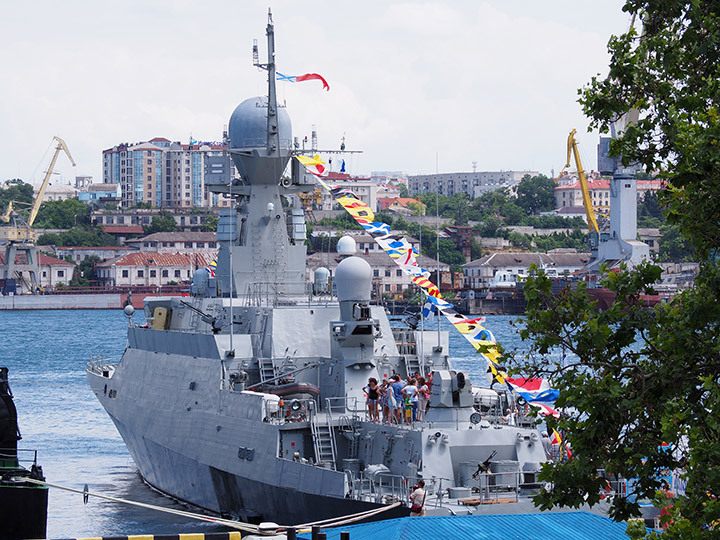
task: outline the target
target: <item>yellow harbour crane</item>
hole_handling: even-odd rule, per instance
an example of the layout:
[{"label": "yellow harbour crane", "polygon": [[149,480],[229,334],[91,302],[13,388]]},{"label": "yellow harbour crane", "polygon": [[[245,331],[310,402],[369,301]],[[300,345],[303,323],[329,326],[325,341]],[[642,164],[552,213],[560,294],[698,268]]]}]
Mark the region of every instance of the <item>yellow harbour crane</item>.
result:
[{"label": "yellow harbour crane", "polygon": [[583,203],[586,214],[589,231],[591,235],[598,235],[599,229],[595,215],[589,190],[587,181],[579,153],[577,142],[575,138],[576,131],[574,128],[568,136],[567,145],[567,162],[554,182],[556,183],[560,177],[571,164],[571,157],[574,157],[581,190],[583,199]]},{"label": "yellow harbour crane", "polygon": [[35,240],[32,226],[36,218],[43,199],[44,194],[55,166],[58,156],[61,151],[65,152],[73,166],[77,166],[65,142],[60,138],[56,136],[52,140],[57,141],[57,145],[44,179],[32,204],[28,220],[26,221],[14,211],[13,201],[11,201],[5,213],[0,218],[7,223],[11,222],[11,225],[6,227],[0,227],[0,242],[31,242]]},{"label": "yellow harbour crane", "polygon": [[10,222],[9,226],[0,227],[0,243],[4,243],[4,261],[0,268],[0,279],[14,279],[22,284],[22,289],[34,294],[45,292],[40,285],[40,271],[37,248],[34,244],[35,237],[32,227],[42,202],[45,191],[48,185],[60,152],[64,151],[74,167],[76,165],[65,142],[56,136],[52,139],[57,142],[54,154],[43,181],[32,203],[28,220],[26,221],[13,209],[17,201],[11,201],[5,213],[0,217],[1,221]]}]

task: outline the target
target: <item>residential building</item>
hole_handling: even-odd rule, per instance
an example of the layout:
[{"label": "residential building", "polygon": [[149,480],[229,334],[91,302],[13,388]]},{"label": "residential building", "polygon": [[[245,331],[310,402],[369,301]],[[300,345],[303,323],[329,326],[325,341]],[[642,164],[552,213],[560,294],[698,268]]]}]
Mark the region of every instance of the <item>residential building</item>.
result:
[{"label": "residential building", "polygon": [[135,208],[131,209],[103,210],[92,211],[91,222],[96,225],[103,225],[105,231],[111,226],[150,226],[154,217],[159,216],[164,212],[169,212],[175,220],[178,229],[188,232],[200,232],[207,227],[208,220],[215,218],[217,214],[211,210],[199,211],[195,209],[142,209]]},{"label": "residential building", "polygon": [[[346,173],[330,172],[331,173],[323,180],[341,189],[347,189],[353,192],[356,197],[373,209],[377,209],[377,199],[378,185],[369,178],[365,177],[354,177]],[[322,199],[321,210],[342,210],[342,207],[334,199],[332,194],[326,190],[322,190]]]},{"label": "residential building", "polygon": [[400,197],[379,197],[377,200],[377,209],[380,211],[391,211],[406,215],[425,215],[426,205],[417,199]]},{"label": "residential building", "polygon": [[[554,191],[556,208],[573,207],[583,207],[583,197],[579,180],[575,174],[567,174],[560,177]],[[610,208],[610,179],[601,177],[596,173],[588,173],[587,184],[593,207],[597,213],[608,215]],[[641,202],[647,193],[657,191],[664,188],[664,182],[657,180],[637,180],[637,201]]]},{"label": "residential building", "polygon": [[96,264],[96,272],[100,286],[161,286],[172,282],[177,283],[191,281],[194,270],[205,268],[216,258],[205,253],[177,254],[150,252],[132,252],[115,259]]},{"label": "residential building", "polygon": [[[153,208],[230,207],[230,200],[209,192],[205,184],[205,176],[211,168],[210,164],[221,165],[222,173],[227,176],[228,183],[234,174],[234,170],[225,154],[226,144],[215,142],[194,142],[188,145],[158,137],[149,141],[136,143],[123,143],[103,151],[103,183],[119,183],[121,191],[121,204],[123,208],[129,208],[141,203],[149,203]],[[217,164],[212,158],[225,161]]]},{"label": "residential building", "polygon": [[[408,276],[379,246],[374,251],[367,247],[360,249],[361,242],[357,242],[358,249],[357,256],[366,260],[372,269],[373,277],[373,291],[376,296],[387,295],[399,297],[409,288],[415,287]],[[307,256],[307,279],[311,282],[314,271],[321,267],[327,268],[334,277],[335,270],[342,258],[336,254],[316,253]],[[422,255],[417,257],[418,263],[422,267],[434,272],[437,265],[434,259]],[[449,265],[441,262],[440,267],[441,273],[449,271]]]},{"label": "residential building", "polygon": [[119,257],[130,252],[138,250],[134,247],[118,246],[94,247],[83,247],[79,246],[67,247],[58,246],[53,248],[52,246],[45,246],[44,248],[52,249],[57,257],[66,260],[69,258],[77,264],[78,263],[91,257],[97,257],[102,261]]},{"label": "residential building", "polygon": [[493,282],[511,282],[528,275],[531,265],[535,265],[550,275],[557,275],[568,274],[579,271],[585,267],[590,259],[590,253],[555,253],[551,254],[539,253],[495,253],[480,258],[463,265],[464,285],[467,289],[485,289]]},{"label": "residential building", "polygon": [[125,242],[126,246],[145,252],[168,253],[199,253],[216,254],[218,249],[217,236],[216,232],[161,232],[134,239],[130,239]]},{"label": "residential building", "polygon": [[519,183],[525,175],[537,176],[541,173],[535,171],[491,171],[487,172],[462,172],[408,176],[408,190],[410,195],[415,196],[427,193],[435,193],[451,197],[458,193],[464,193],[472,199],[478,197],[487,192],[504,187],[511,188]]},{"label": "residential building", "polygon": [[104,183],[93,183],[91,182],[81,187],[77,194],[78,200],[97,207],[103,207],[109,203],[120,206],[121,200],[121,193],[120,184]]},{"label": "residential building", "polygon": [[[43,197],[43,202],[54,201],[59,201],[76,198],[78,197],[78,190],[70,185],[68,184],[49,183],[46,187]],[[33,184],[34,196],[37,197],[41,186]]]},{"label": "residential building", "polygon": [[[0,276],[0,278],[7,279],[16,279],[17,283],[17,290],[16,294],[31,294],[33,288],[30,282],[31,278],[31,273],[40,272],[37,276],[38,285],[43,288],[52,288],[58,286],[68,285],[74,276],[75,264],[48,255],[37,251],[37,265],[36,270],[29,271],[31,267],[27,265],[27,257],[25,252],[16,253],[15,262],[18,268],[16,275]],[[5,253],[0,252],[0,269],[5,263]]]}]

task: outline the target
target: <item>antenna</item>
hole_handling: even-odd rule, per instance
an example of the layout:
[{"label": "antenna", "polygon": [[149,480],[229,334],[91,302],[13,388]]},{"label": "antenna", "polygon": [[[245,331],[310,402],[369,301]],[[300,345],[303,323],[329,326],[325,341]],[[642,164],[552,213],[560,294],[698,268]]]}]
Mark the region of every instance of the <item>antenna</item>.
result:
[{"label": "antenna", "polygon": [[253,46],[252,51],[253,61],[253,65],[260,68],[261,66],[259,62],[259,58],[258,45],[257,39],[253,39]]},{"label": "antenna", "polygon": [[477,161],[472,161],[473,174],[477,172]]}]

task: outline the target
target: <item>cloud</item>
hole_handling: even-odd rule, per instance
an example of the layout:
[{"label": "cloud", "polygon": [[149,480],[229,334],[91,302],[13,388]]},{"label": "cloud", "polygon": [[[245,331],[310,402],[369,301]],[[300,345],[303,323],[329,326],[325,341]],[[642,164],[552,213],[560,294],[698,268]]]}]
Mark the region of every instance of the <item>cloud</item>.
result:
[{"label": "cloud", "polygon": [[[585,135],[586,122],[577,103],[577,89],[608,65],[605,46],[611,32],[624,32],[627,19],[618,0],[603,3],[552,1],[541,5],[527,1],[369,1],[353,4],[312,1],[300,2],[281,1],[274,8],[278,70],[289,75],[318,71],[330,82],[331,92],[323,92],[319,83],[279,84],[278,96],[287,105],[296,135],[301,137],[317,127],[321,147],[336,148],[345,135],[348,147],[365,151],[349,159],[358,175],[376,170],[404,170],[413,174],[440,171],[469,171],[476,160],[479,170],[532,169],[547,173],[564,165],[566,132],[577,127],[582,150],[593,167],[597,134]],[[65,139],[79,165],[75,170],[60,159],[57,169],[67,182],[77,174],[90,174],[101,180],[101,151],[122,142],[133,142],[161,136],[174,140],[219,139],[235,106],[248,97],[266,93],[266,76],[251,66],[251,40],[256,37],[264,57],[267,4],[258,0],[239,2],[221,0],[200,8],[196,2],[155,3],[132,0],[122,3],[40,0],[31,4],[14,3],[6,6],[0,26],[5,43],[0,53],[0,134],[0,180],[17,176],[30,181],[33,172],[48,165],[41,160],[54,134]]]}]

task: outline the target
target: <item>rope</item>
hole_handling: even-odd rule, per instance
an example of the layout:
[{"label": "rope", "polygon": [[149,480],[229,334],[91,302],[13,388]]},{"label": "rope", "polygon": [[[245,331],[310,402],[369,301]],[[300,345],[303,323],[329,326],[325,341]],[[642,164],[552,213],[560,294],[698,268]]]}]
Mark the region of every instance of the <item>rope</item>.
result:
[{"label": "rope", "polygon": [[[27,477],[16,480],[81,494],[86,498],[91,496],[112,501],[159,511],[201,521],[211,522],[254,534],[260,534],[259,526],[242,522],[220,518],[174,509],[134,501],[91,492],[50,483]],[[323,528],[335,527],[357,522],[401,506],[401,502],[396,502],[390,505],[349,515],[293,526],[279,526],[279,530],[286,530],[292,527],[298,530],[310,528],[317,525]]]},{"label": "rope", "polygon": [[159,511],[192,519],[220,524],[235,529],[255,534],[259,534],[259,528],[258,526],[237,521],[220,518],[215,518],[210,516],[143,503],[90,492],[86,490],[81,490],[29,478],[23,478],[18,480],[43,486],[55,488],[81,494],[85,497],[89,495],[99,498]]},{"label": "rope", "polygon": [[[320,526],[323,528],[335,527],[359,521],[390,510],[401,505],[401,502],[396,502],[390,505],[382,507],[345,516],[342,516],[295,526],[296,529],[308,529],[314,526]],[[283,526],[282,529],[287,529],[287,526]]]}]

